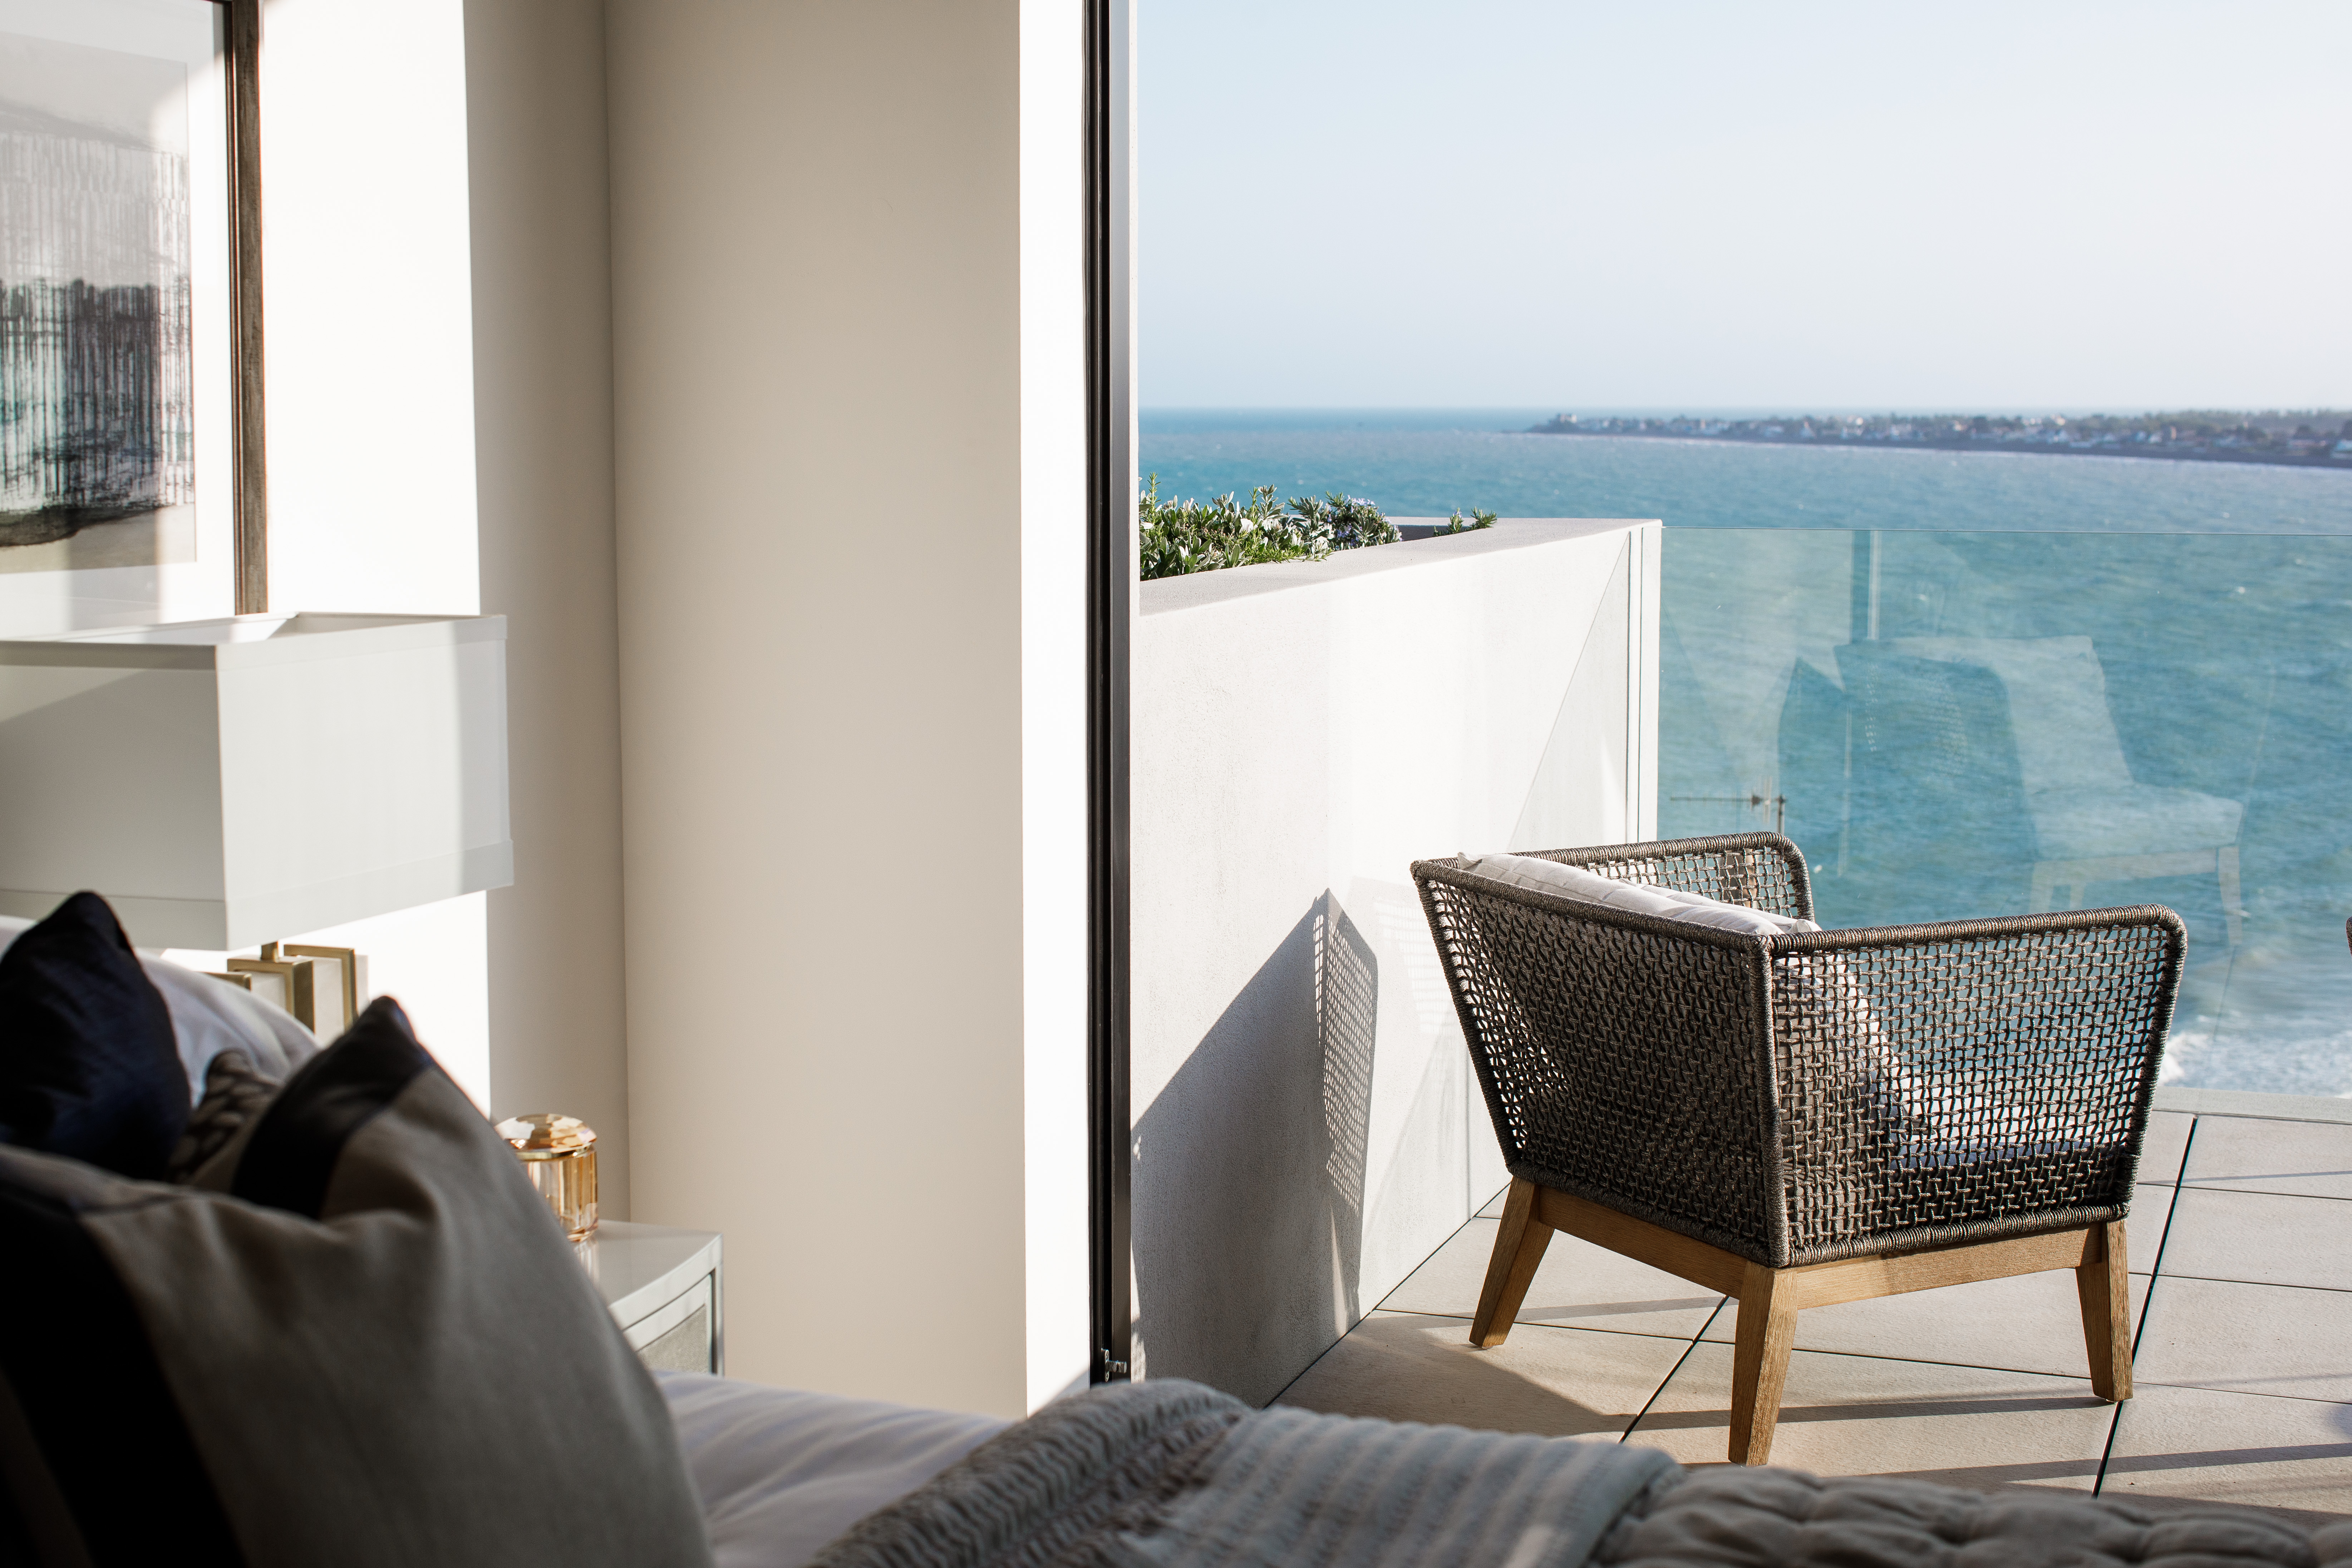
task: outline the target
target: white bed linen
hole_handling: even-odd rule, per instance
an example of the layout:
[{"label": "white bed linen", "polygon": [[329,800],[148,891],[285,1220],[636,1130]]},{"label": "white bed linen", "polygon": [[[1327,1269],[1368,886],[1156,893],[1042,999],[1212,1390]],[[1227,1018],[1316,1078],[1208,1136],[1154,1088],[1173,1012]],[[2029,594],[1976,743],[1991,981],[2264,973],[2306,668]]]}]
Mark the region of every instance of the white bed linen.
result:
[{"label": "white bed linen", "polygon": [[[221,1049],[234,1047],[245,1050],[255,1068],[272,1079],[282,1079],[320,1048],[309,1029],[283,1009],[242,989],[158,957],[140,954],[142,968],[165,1002],[173,1021],[178,1052],[189,1080],[192,1104],[201,1100],[209,1063]],[[37,921],[13,917],[0,917],[0,952]]]},{"label": "white bed linen", "polygon": [[698,1373],[658,1371],[656,1375],[677,1425],[691,1478],[702,1500],[717,1568],[798,1568],[862,1517],[911,1491],[1011,1424],[1002,1418],[946,1412],[779,1388]]}]

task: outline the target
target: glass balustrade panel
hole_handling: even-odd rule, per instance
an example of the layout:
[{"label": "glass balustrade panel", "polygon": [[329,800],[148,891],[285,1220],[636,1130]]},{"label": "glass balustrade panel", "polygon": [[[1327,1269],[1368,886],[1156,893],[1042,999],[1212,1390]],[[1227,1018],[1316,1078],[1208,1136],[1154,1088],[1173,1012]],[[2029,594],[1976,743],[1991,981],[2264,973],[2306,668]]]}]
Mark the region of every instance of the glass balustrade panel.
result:
[{"label": "glass balustrade panel", "polygon": [[2190,944],[2164,1077],[2184,1086],[2307,1094],[2352,1095],[2352,537],[1669,528],[1664,562],[1659,814],[1664,837],[1779,827],[1804,850],[1822,924],[1849,927],[2122,904],[2166,903],[2187,921]]}]

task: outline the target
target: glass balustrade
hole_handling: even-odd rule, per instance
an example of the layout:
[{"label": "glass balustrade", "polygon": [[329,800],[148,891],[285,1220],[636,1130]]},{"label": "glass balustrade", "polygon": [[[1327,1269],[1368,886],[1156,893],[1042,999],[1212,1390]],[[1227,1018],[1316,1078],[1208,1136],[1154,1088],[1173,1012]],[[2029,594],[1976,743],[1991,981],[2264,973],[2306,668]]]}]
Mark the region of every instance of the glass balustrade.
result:
[{"label": "glass balustrade", "polygon": [[1823,925],[1855,926],[2151,901],[2169,905],[2186,919],[2190,941],[2164,1079],[2185,1086],[2305,1094],[2352,1095],[2352,537],[1669,528],[1664,560],[1659,811],[1664,837],[1780,827],[1805,851]]}]

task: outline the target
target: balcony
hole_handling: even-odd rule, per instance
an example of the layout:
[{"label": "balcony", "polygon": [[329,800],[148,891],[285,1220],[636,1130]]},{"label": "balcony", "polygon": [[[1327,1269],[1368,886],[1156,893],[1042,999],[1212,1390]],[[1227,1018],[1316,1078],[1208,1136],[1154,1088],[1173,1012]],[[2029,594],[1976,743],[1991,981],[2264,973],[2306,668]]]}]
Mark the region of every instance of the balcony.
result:
[{"label": "balcony", "polygon": [[[1816,1310],[1801,1316],[1772,1462],[1831,1475],[1891,1474],[1979,1489],[2029,1487],[2098,1492],[2156,1507],[2217,1501],[2283,1510],[2315,1522],[2352,1510],[2352,1109],[2325,1122],[2163,1110],[2154,1118],[2131,1217],[2136,1394],[2118,1405],[2091,1396],[2074,1283],[2066,1274],[2033,1275]],[[1510,1339],[1492,1352],[1471,1349],[1467,1331],[1495,1233],[1499,1199],[1472,1220],[1280,1395],[1277,1402],[1336,1413],[1646,1444],[1689,1464],[1722,1464],[1727,1445],[1734,1303],[1572,1237],[1555,1237]]]},{"label": "balcony", "polygon": [[1711,1293],[1561,1236],[1507,1344],[1484,1352],[1466,1343],[1504,1176],[1403,866],[1417,856],[1777,827],[1804,849],[1822,923],[1846,926],[2158,901],[2185,916],[2191,940],[2131,1225],[2137,1395],[2121,1407],[2091,1397],[2072,1281],[2041,1275],[1822,1310],[1802,1318],[1774,1462],[1818,1469],[2352,1514],[2352,1369],[2336,1351],[2352,1326],[2352,1012],[2351,814],[2341,810],[2352,674],[2352,540],[2316,537],[1741,530],[1522,521],[1475,534],[1146,585],[1138,637],[1136,1218],[1139,1330],[1146,1369],[1318,1409],[1654,1444],[1692,1463],[1723,1459],[1733,1310]]}]

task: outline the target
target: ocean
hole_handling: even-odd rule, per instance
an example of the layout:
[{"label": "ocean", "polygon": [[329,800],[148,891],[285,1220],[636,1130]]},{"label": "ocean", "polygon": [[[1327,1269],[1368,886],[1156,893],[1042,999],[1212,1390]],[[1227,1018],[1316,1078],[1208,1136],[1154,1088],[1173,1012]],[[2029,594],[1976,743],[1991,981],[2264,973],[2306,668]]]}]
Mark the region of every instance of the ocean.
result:
[{"label": "ocean", "polygon": [[1666,837],[1780,826],[1807,852],[1823,923],[1849,925],[2159,901],[2184,916],[2191,939],[2164,1077],[2189,1087],[2352,1095],[2352,472],[2158,459],[1515,434],[1553,409],[1425,412],[1157,411],[1143,417],[1140,468],[1169,495],[1203,496],[1271,483],[1286,497],[1339,489],[1402,516],[1484,508],[1504,515],[1660,518],[1666,523],[1661,646],[1660,821]]},{"label": "ocean", "polygon": [[[2352,471],[2094,456],[1766,445],[1641,437],[1537,436],[1517,433],[1556,412],[1548,408],[1451,411],[1150,411],[1141,417],[1140,471],[1158,476],[1162,496],[1208,496],[1272,484],[1286,497],[1339,489],[1368,498],[1393,515],[1439,515],[1479,506],[1504,515],[1659,518],[1673,527],[2352,534]],[[1696,409],[1580,411],[1749,417],[1770,411]]]}]

